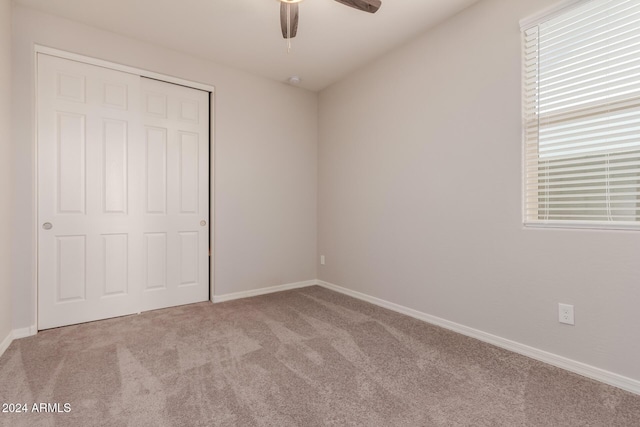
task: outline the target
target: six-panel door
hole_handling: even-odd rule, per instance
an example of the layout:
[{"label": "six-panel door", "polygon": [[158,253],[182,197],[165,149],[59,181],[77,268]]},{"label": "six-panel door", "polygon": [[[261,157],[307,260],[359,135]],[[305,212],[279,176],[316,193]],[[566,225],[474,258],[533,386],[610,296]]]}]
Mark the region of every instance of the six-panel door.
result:
[{"label": "six-panel door", "polygon": [[154,80],[142,78],[142,115],[145,162],[143,183],[145,196],[142,202],[143,215],[142,224],[144,258],[142,311],[207,300],[209,293],[208,274],[209,222],[209,116],[208,93],[198,90]]}]

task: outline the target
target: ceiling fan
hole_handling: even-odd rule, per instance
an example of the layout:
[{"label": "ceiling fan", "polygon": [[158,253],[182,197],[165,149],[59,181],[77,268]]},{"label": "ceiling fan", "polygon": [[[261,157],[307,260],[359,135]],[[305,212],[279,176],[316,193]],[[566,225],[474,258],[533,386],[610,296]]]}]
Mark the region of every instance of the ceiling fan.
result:
[{"label": "ceiling fan", "polygon": [[[281,2],[280,13],[280,18],[283,38],[288,39],[296,37],[299,17],[299,9],[298,4],[303,0],[277,0]],[[335,1],[359,10],[371,13],[377,12],[381,5],[381,0],[335,0]]]}]

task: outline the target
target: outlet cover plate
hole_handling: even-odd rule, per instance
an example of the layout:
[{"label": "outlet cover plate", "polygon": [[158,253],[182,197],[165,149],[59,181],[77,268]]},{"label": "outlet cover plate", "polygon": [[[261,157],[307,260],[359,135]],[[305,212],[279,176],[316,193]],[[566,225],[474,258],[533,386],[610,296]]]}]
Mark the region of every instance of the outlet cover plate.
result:
[{"label": "outlet cover plate", "polygon": [[558,307],[559,309],[559,322],[564,324],[575,325],[574,314],[574,306],[567,304],[559,303]]}]

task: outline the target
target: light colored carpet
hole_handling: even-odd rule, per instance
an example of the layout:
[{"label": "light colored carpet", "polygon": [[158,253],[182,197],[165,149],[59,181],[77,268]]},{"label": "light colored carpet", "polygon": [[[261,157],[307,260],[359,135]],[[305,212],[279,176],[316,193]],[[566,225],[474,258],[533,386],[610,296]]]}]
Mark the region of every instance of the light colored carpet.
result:
[{"label": "light colored carpet", "polygon": [[319,287],[312,287],[219,304],[202,303],[41,332],[36,336],[15,341],[0,360],[0,402],[32,403],[70,403],[71,413],[0,414],[2,426],[322,426],[640,426],[640,397],[422,322]]}]

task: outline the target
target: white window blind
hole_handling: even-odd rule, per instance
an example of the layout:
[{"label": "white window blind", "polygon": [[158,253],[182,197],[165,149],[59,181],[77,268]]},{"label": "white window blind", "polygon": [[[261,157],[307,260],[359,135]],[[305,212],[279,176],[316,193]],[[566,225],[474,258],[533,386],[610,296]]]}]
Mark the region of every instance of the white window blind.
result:
[{"label": "white window blind", "polygon": [[525,200],[525,223],[533,224],[640,227],[640,0],[592,0],[582,2],[568,10],[523,30],[523,101]]}]

